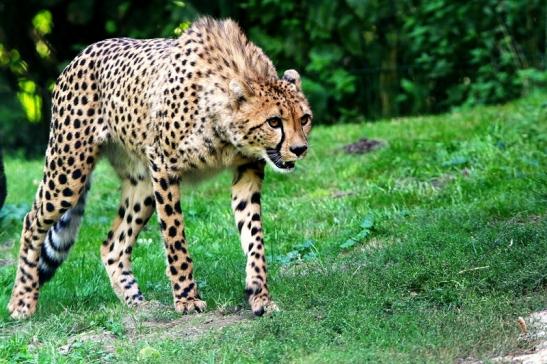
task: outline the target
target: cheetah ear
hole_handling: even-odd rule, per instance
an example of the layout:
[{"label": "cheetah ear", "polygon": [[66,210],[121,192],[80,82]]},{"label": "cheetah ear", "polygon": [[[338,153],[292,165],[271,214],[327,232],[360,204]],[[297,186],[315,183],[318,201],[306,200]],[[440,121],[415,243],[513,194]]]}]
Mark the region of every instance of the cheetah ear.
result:
[{"label": "cheetah ear", "polygon": [[232,100],[235,105],[239,105],[246,101],[250,97],[254,94],[249,84],[245,82],[241,82],[235,79],[232,79],[229,84],[230,93]]},{"label": "cheetah ear", "polygon": [[290,69],[285,71],[282,78],[283,80],[288,82],[294,84],[299,91],[301,88],[301,81],[299,73],[294,69]]}]

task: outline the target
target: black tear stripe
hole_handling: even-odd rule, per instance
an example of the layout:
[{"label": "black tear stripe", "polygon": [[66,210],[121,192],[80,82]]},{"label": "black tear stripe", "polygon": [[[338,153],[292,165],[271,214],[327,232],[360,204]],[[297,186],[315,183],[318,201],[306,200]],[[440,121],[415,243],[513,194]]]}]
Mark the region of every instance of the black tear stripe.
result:
[{"label": "black tear stripe", "polygon": [[285,139],[285,135],[284,130],[282,125],[280,128],[282,133],[280,142],[278,143],[274,149],[266,149],[268,156],[271,160],[271,157],[272,153],[276,153],[279,158],[281,158],[281,148],[283,143]]},{"label": "black tear stripe", "polygon": [[276,145],[275,149],[279,154],[281,149],[281,148],[285,138],[285,135],[284,130],[282,124],[280,128],[282,134],[280,142]]}]

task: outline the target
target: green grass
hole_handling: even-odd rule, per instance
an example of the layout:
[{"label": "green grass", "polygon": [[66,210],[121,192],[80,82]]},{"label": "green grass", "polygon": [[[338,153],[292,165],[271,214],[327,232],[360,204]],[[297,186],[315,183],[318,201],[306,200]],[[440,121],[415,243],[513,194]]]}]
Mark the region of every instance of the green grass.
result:
[{"label": "green grass", "polygon": [[[266,245],[271,262],[269,279],[272,293],[282,312],[256,319],[246,317],[225,327],[207,330],[189,338],[172,322],[180,317],[172,309],[169,284],[165,275],[165,258],[155,219],[141,235],[134,253],[134,268],[145,297],[166,304],[145,317],[118,302],[111,290],[99,256],[99,247],[117,210],[119,184],[107,163],[98,165],[78,243],[53,280],[42,290],[38,313],[25,323],[10,320],[6,308],[16,267],[8,260],[14,258],[23,214],[31,203],[43,163],[7,157],[9,195],[0,225],[0,258],[6,259],[0,268],[0,359],[9,362],[184,362],[452,362],[458,358],[487,358],[532,347],[533,342],[519,339],[516,318],[547,307],[547,222],[545,218],[547,191],[547,106],[543,92],[504,106],[486,107],[442,115],[329,127],[316,127],[312,135],[310,154],[293,175],[279,175],[267,170],[263,204]],[[182,186],[190,249],[195,261],[195,275],[211,311],[228,311],[243,304],[244,262],[230,208],[230,175],[225,173],[198,186]],[[365,155],[346,155],[339,148],[364,136],[386,141],[386,147]],[[224,316],[213,315],[211,324],[197,318],[183,324],[194,330],[213,324]],[[107,342],[81,337],[93,332],[109,338]],[[138,328],[129,329],[127,319],[136,318]],[[164,324],[158,330],[145,326],[152,321]],[[69,343],[73,344],[65,355],[58,349]]]}]

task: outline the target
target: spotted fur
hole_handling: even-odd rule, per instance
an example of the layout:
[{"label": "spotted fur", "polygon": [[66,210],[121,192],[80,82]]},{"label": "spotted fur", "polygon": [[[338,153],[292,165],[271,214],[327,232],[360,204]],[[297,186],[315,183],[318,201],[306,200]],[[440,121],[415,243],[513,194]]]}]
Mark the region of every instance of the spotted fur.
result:
[{"label": "spotted fur", "polygon": [[127,305],[140,305],[144,299],[132,272],[131,255],[137,236],[155,210],[158,216],[164,241],[175,309],[181,312],[201,311],[206,307],[197,290],[185,235],[179,183],[200,179],[222,169],[233,169],[232,206],[243,250],[247,258],[246,290],[252,310],[259,315],[274,305],[268,292],[260,203],[260,196],[265,164],[280,172],[292,171],[296,161],[306,154],[308,135],[311,129],[312,113],[300,87],[300,77],[296,71],[288,69],[280,79],[271,62],[259,48],[249,41],[232,20],[219,21],[203,18],[194,23],[180,38],[140,40],[121,38],[102,41],[88,47],[70,63],[57,80],[53,95],[52,119],[43,177],[31,210],[24,219],[17,275],[8,308],[14,318],[26,317],[35,313],[40,285],[50,278],[65,258],[76,237],[83,212],[91,173],[98,158],[106,155],[122,181],[121,202],[112,226],[101,247],[101,256],[114,291]]}]

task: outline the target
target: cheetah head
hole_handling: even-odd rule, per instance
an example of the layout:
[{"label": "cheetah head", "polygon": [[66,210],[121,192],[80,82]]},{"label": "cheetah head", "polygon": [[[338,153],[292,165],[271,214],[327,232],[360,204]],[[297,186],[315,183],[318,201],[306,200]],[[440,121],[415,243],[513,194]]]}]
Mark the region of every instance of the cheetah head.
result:
[{"label": "cheetah head", "polygon": [[299,73],[294,70],[286,70],[282,78],[266,82],[260,82],[233,80],[229,84],[233,125],[230,129],[230,137],[232,144],[236,146],[242,154],[259,159],[264,159],[276,172],[289,172],[294,169],[296,161],[303,158],[306,154],[308,147],[308,136],[311,130],[312,118],[312,112],[307,100],[302,92]]}]

